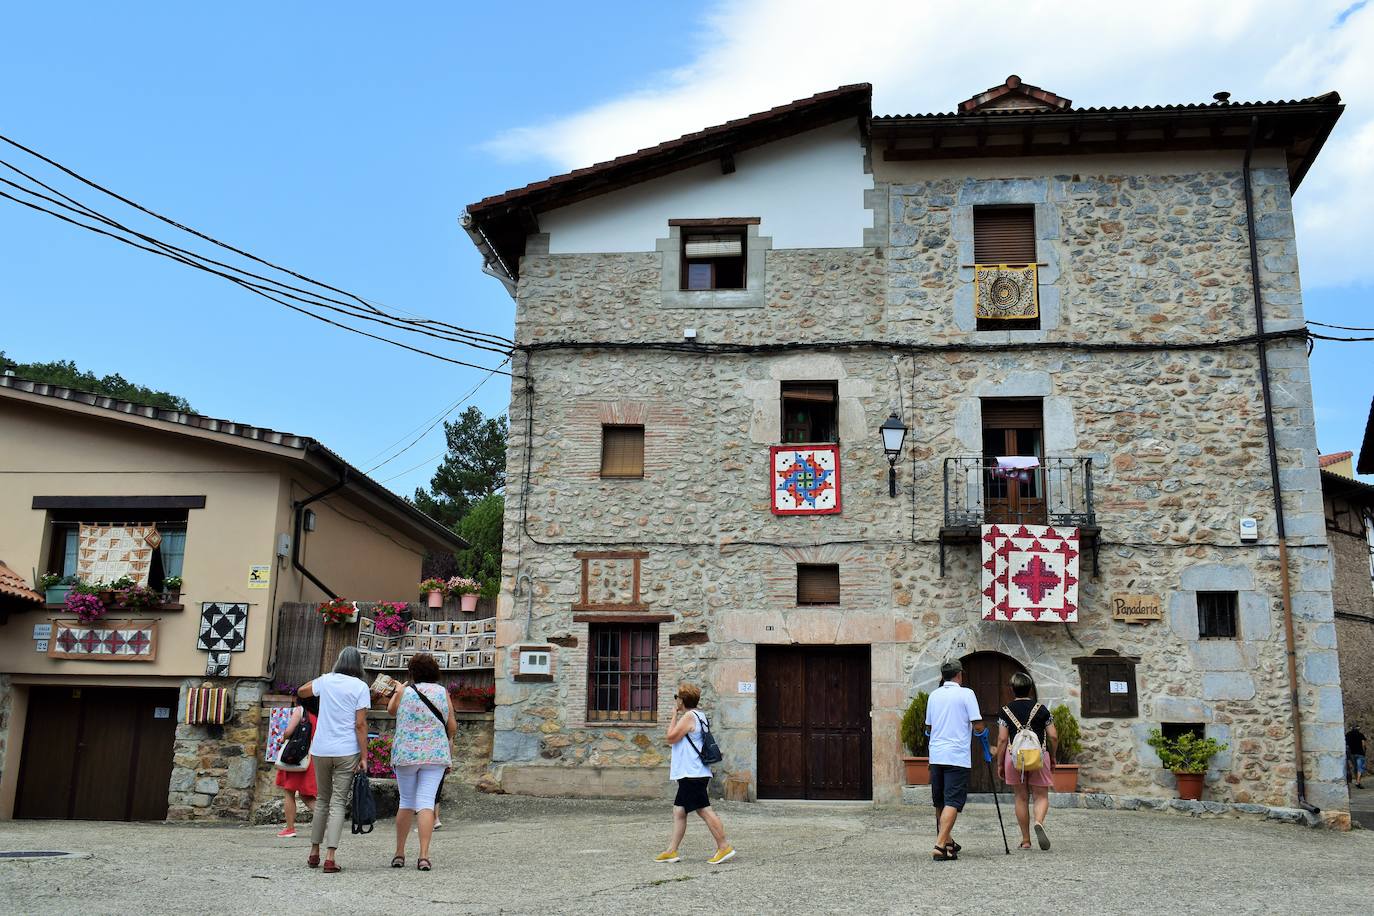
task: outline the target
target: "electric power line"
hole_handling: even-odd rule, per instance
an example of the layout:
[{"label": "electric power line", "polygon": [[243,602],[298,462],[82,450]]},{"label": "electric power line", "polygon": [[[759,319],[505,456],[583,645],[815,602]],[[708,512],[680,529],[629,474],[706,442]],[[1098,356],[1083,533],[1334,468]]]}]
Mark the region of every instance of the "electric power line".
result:
[{"label": "electric power line", "polygon": [[503,366],[509,361],[509,356],[506,361],[500,364],[497,368],[492,370],[470,390],[456,401],[450,408],[431,423],[417,436],[403,448],[384,460],[368,469],[364,473],[370,475],[376,470],[394,460],[415,445],[440,423],[450,415],[460,406],[469,399]]}]

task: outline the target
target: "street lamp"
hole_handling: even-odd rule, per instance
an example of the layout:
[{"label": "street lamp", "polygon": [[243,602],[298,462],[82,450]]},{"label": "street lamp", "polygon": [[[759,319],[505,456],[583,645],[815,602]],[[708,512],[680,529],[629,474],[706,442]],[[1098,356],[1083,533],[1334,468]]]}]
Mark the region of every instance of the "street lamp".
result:
[{"label": "street lamp", "polygon": [[889,463],[889,473],[890,497],[896,497],[897,493],[896,484],[896,463],[901,453],[903,445],[908,429],[902,422],[895,410],[880,427],[884,451]]}]

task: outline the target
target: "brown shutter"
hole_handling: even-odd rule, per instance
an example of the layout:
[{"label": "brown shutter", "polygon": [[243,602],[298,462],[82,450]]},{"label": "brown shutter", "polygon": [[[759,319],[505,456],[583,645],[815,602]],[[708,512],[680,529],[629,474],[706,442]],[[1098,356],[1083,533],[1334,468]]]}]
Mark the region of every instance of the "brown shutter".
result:
[{"label": "brown shutter", "polygon": [[786,400],[806,401],[820,403],[835,403],[837,398],[836,389],[836,383],[810,383],[782,382],[781,387],[782,397]]},{"label": "brown shutter", "polygon": [[604,425],[603,430],[603,440],[601,473],[602,477],[644,477],[644,427],[639,425],[633,426]]},{"label": "brown shutter", "polygon": [[797,605],[837,605],[840,601],[840,587],[838,565],[832,564],[797,564]]},{"label": "brown shutter", "polygon": [[974,212],[974,259],[977,264],[1027,264],[1036,262],[1034,207],[975,207]]},{"label": "brown shutter", "polygon": [[1043,428],[1043,412],[1041,398],[1027,399],[982,399],[982,425],[984,429],[1016,429],[1020,428],[1039,429]]}]

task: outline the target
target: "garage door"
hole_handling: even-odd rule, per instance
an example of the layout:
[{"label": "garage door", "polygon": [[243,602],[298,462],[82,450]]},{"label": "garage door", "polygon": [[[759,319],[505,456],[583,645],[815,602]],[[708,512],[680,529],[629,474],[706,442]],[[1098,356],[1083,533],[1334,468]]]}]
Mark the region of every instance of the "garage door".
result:
[{"label": "garage door", "polygon": [[15,816],[21,818],[120,820],[161,820],[166,818],[178,697],[178,690],[93,687],[31,687],[23,743]]}]

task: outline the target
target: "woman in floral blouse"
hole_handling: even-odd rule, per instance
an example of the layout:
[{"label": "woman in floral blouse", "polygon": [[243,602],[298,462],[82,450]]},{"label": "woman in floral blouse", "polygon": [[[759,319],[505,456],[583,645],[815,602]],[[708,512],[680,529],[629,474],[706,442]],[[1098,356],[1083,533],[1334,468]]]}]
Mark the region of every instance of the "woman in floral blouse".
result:
[{"label": "woman in floral blouse", "polygon": [[397,828],[396,851],[391,864],[395,868],[404,867],[406,846],[414,817],[419,820],[419,856],[416,867],[423,872],[431,869],[429,850],[435,822],[434,810],[436,793],[442,776],[452,763],[450,744],[457,726],[446,688],[438,683],[439,670],[435,657],[426,653],[414,655],[409,666],[410,680],[392,695],[387,708],[396,716],[391,762],[396,775],[400,801],[396,824]]}]

